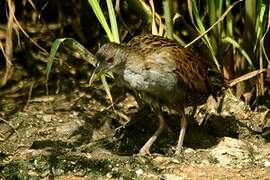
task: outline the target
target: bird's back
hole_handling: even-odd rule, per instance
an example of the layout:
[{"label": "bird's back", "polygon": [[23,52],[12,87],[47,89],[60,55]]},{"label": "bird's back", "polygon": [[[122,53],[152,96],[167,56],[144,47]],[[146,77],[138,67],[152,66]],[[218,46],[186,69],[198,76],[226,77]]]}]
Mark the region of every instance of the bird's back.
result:
[{"label": "bird's back", "polygon": [[[137,36],[129,41],[126,46],[134,51],[138,52],[142,57],[143,55],[145,61],[155,63],[163,68],[161,72],[163,72],[166,77],[166,73],[171,73],[177,77],[177,82],[176,87],[180,90],[175,90],[172,92],[168,91],[169,94],[175,92],[180,98],[174,98],[173,94],[171,97],[178,101],[181,100],[180,104],[181,103],[185,106],[195,106],[204,103],[207,99],[209,95],[214,94],[212,95],[218,94],[213,91],[221,91],[222,83],[218,85],[213,85],[212,81],[216,78],[211,76],[209,73],[210,63],[202,58],[195,55],[187,49],[181,46],[177,43],[171,40],[159,36],[148,34],[143,35]],[[164,94],[158,94],[159,96],[162,95],[160,100],[167,100],[169,96],[165,95],[167,86],[163,86]],[[218,77],[222,79],[220,82],[224,82],[222,76]]]}]

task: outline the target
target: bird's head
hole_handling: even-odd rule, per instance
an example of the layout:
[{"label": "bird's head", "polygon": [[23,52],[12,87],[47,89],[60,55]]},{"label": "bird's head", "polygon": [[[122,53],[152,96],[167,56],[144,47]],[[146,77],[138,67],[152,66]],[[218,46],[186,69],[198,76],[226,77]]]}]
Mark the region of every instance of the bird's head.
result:
[{"label": "bird's head", "polygon": [[106,43],[97,51],[95,55],[97,59],[97,63],[94,71],[90,79],[89,84],[90,85],[97,79],[102,75],[108,72],[117,72],[124,64],[126,60],[126,51],[124,47],[124,46],[121,45],[116,43]]},{"label": "bird's head", "polygon": [[98,61],[96,67],[96,72],[99,73],[112,72],[116,72],[118,68],[119,68],[123,65],[125,61],[124,48],[122,45],[115,43],[108,43],[106,44],[105,44],[97,51],[96,56]]}]

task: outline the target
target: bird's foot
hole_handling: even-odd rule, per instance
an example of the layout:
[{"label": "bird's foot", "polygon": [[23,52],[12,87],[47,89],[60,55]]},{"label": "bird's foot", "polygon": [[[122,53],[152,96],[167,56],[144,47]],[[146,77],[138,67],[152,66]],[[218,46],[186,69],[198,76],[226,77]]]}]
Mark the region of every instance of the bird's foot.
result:
[{"label": "bird's foot", "polygon": [[178,148],[177,146],[175,153],[176,156],[180,156],[182,151],[182,147]]},{"label": "bird's foot", "polygon": [[146,146],[143,146],[140,150],[138,154],[142,156],[151,155],[150,151],[150,147]]}]

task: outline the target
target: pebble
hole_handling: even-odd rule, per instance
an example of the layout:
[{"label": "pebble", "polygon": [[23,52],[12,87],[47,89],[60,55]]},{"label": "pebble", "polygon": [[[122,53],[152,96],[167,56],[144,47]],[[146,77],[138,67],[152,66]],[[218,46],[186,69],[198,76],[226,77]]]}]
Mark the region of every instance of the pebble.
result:
[{"label": "pebble", "polygon": [[52,115],[48,115],[50,114],[46,115],[43,115],[42,117],[44,122],[51,122],[52,118]]},{"label": "pebble", "polygon": [[141,176],[143,174],[143,170],[141,169],[139,169],[135,171],[136,176]]},{"label": "pebble", "polygon": [[246,143],[243,141],[237,139],[226,137],[221,141],[220,141],[218,145],[213,149],[211,150],[210,155],[211,158],[209,159],[213,159],[218,161],[219,165],[224,166],[241,165],[252,162],[251,145]]},{"label": "pebble", "polygon": [[184,154],[190,153],[194,153],[195,151],[195,150],[191,148],[188,148],[184,150]]},{"label": "pebble", "polygon": [[72,121],[64,123],[57,127],[56,126],[56,131],[58,135],[70,135],[79,128],[82,124],[81,122],[77,121]]},{"label": "pebble", "polygon": [[186,178],[178,176],[177,176],[173,174],[163,174],[161,177],[162,180],[182,180]]},{"label": "pebble", "polygon": [[266,160],[264,163],[264,167],[268,167],[266,168],[270,167],[270,160]]}]

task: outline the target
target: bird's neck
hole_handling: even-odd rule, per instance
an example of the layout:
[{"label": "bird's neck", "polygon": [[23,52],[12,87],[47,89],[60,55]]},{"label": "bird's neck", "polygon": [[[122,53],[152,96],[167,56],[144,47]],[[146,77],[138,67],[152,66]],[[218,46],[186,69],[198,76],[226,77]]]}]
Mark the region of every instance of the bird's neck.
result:
[{"label": "bird's neck", "polygon": [[127,49],[123,46],[121,46],[116,49],[114,49],[114,58],[115,64],[112,70],[114,73],[118,74],[122,72],[124,68],[127,61],[128,55],[129,54]]}]

